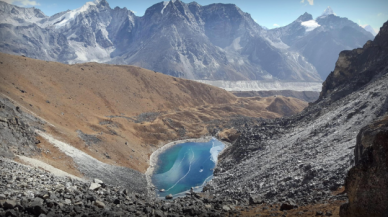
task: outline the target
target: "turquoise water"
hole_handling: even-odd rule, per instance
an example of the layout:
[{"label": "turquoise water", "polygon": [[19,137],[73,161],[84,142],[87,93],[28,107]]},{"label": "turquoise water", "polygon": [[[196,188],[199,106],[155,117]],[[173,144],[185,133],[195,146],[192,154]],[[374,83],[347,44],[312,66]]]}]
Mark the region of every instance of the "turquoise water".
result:
[{"label": "turquoise water", "polygon": [[[158,156],[158,164],[151,178],[154,185],[157,188],[156,193],[159,197],[164,197],[169,194],[175,196],[181,196],[192,187],[197,191],[201,190],[205,183],[213,177],[213,170],[216,164],[218,155],[225,147],[223,143],[214,138],[208,142],[202,143],[195,143],[191,142],[178,144],[166,150]],[[165,189],[165,192],[159,192],[160,189]]]}]

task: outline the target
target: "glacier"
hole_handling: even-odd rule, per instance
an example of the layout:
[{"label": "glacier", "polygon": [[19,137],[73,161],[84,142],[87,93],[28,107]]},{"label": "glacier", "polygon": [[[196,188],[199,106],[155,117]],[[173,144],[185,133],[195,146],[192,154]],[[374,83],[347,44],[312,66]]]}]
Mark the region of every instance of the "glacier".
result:
[{"label": "glacier", "polygon": [[237,81],[215,80],[195,80],[198,82],[207,84],[218,87],[224,89],[228,91],[259,91],[282,90],[305,91],[311,91],[320,92],[322,88],[322,82],[298,82],[276,81],[264,81],[260,80],[246,81]]}]

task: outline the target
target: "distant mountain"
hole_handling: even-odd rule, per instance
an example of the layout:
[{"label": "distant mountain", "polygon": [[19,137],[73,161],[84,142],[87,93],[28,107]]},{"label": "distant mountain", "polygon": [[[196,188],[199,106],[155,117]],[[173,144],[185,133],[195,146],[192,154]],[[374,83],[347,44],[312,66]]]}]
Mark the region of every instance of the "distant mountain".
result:
[{"label": "distant mountain", "polygon": [[106,0],[98,0],[87,3],[79,9],[66,11],[47,17],[40,10],[33,8],[23,8],[0,2],[1,17],[0,24],[0,52],[23,55],[44,60],[57,61],[66,63],[97,62],[116,64],[135,65],[178,77],[206,80],[274,80],[297,81],[319,81],[327,75],[334,65],[336,56],[342,49],[352,49],[361,45],[373,37],[359,26],[353,28],[353,23],[345,18],[340,18],[327,11],[325,15],[313,20],[311,15],[306,13],[287,26],[271,30],[264,29],[254,21],[249,14],[245,13],[234,4],[214,4],[202,6],[194,2],[187,4],[177,0],[160,2],[147,9],[143,17],[138,17],[126,8],[111,8]]},{"label": "distant mountain", "polygon": [[361,26],[363,28],[367,31],[369,32],[374,36],[378,35],[377,34],[375,30],[369,25],[365,25]]},{"label": "distant mountain", "polygon": [[345,18],[335,15],[332,9],[329,7],[318,17],[314,20],[311,14],[305,13],[289,25],[279,28],[269,30],[268,33],[270,38],[275,41],[280,40],[304,56],[308,61],[314,65],[322,79],[325,79],[334,67],[340,51],[345,50],[349,50],[360,47],[369,40],[371,40],[375,37],[369,32],[355,23]]},{"label": "distant mountain", "polygon": [[88,61],[136,65],[175,76],[193,79],[242,80],[262,80],[275,79],[295,81],[317,81],[321,80],[314,67],[300,54],[274,42],[263,36],[266,31],[251,18],[249,14],[243,12],[233,4],[215,4],[204,6],[194,3],[186,4],[178,0],[158,3],[148,8],[143,17],[138,17],[125,8],[117,8],[111,9],[105,0],[98,0],[94,2],[89,2],[79,9],[62,12],[47,18],[39,9],[27,9],[1,2],[0,7],[3,12],[0,27],[0,51],[13,54],[23,54],[30,57],[67,63],[90,62]]}]

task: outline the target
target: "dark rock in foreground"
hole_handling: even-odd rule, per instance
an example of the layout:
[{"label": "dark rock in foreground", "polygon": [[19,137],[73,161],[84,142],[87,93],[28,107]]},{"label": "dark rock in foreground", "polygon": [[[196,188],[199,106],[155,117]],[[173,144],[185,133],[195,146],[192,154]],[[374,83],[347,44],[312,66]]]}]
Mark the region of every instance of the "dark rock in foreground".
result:
[{"label": "dark rock in foreground", "polygon": [[381,216],[388,216],[388,115],[385,118],[363,128],[357,136],[357,144],[354,151],[356,164],[348,173],[345,185],[349,200],[349,203],[342,205],[340,213],[341,217]]}]

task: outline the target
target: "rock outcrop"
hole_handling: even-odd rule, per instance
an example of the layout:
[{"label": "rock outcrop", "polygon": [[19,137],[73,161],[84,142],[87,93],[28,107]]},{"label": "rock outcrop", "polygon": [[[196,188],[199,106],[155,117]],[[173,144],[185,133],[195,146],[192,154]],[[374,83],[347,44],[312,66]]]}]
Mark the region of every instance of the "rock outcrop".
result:
[{"label": "rock outcrop", "polygon": [[353,92],[369,82],[373,79],[378,79],[380,73],[384,73],[384,69],[388,60],[388,23],[385,23],[376,37],[373,41],[368,41],[363,47],[349,51],[342,51],[339,56],[334,71],[330,73],[323,85],[320,99],[331,96],[330,97],[335,100],[339,99]]},{"label": "rock outcrop", "polygon": [[346,189],[349,200],[349,203],[342,205],[340,213],[341,217],[386,216],[388,215],[388,116],[385,116],[384,118],[365,127],[361,130],[357,137],[357,143],[354,151],[355,157],[355,165],[348,173],[345,184]]}]

